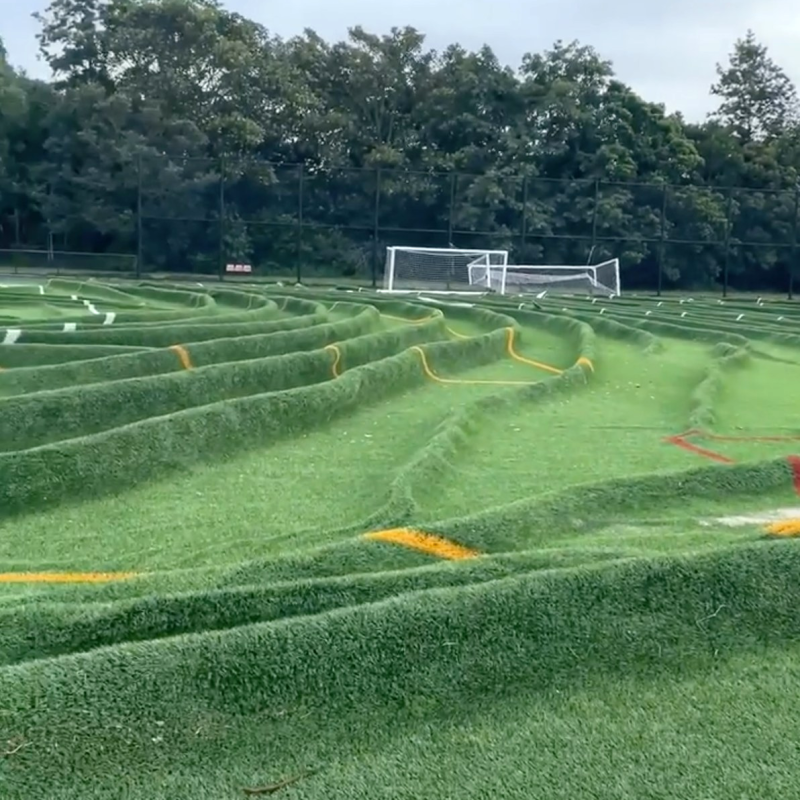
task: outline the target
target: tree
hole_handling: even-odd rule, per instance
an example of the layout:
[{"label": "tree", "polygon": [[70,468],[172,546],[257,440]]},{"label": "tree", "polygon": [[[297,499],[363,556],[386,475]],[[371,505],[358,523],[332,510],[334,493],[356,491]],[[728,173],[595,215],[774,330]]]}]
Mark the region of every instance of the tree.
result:
[{"label": "tree", "polygon": [[748,30],[746,36],[736,42],[727,67],[717,64],[718,81],[711,87],[711,93],[721,99],[719,109],[711,116],[730,127],[743,142],[779,136],[798,120],[798,99],[795,86],[786,74],[770,57],[766,47],[757,41],[752,30]]},{"label": "tree", "polygon": [[107,60],[107,44],[104,33],[114,0],[52,0],[45,12],[33,14],[41,26],[39,37],[40,50],[56,78],[56,87],[61,88],[76,86],[85,83],[99,83],[107,88],[112,87]]}]

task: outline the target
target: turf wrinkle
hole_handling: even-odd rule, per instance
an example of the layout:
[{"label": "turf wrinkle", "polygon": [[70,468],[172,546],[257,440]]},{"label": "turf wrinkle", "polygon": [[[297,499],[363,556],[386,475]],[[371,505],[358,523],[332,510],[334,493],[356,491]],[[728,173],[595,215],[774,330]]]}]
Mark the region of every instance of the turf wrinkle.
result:
[{"label": "turf wrinkle", "polygon": [[0,287],[0,340],[19,330],[12,347],[0,345],[0,632],[0,798],[76,800],[124,795],[129,800],[216,800],[248,791],[314,800],[403,800],[456,797],[726,800],[793,797],[800,779],[796,756],[800,573],[800,428],[800,315],[795,304],[778,299],[635,296],[468,297],[469,302],[334,286],[297,286],[225,278],[205,282],[51,279],[42,297],[35,285]]}]

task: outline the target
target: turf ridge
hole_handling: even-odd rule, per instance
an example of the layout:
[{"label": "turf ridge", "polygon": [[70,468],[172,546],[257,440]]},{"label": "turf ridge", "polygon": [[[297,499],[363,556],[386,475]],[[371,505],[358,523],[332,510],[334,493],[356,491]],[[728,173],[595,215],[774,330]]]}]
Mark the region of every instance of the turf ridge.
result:
[{"label": "turf ridge", "polygon": [[[418,796],[413,770],[431,771],[425,754],[408,755],[410,773],[385,765],[386,755],[424,737],[432,751],[447,753],[452,790],[471,769],[491,794],[560,797],[563,786],[579,797],[573,768],[554,765],[511,790],[487,764],[449,745],[455,719],[469,738],[493,724],[492,738],[524,735],[535,753],[568,747],[565,739],[549,741],[534,720],[573,714],[560,703],[638,692],[658,699],[658,717],[697,735],[686,700],[667,700],[667,687],[715,677],[744,705],[748,659],[785,659],[795,652],[798,561],[796,543],[755,523],[732,529],[715,521],[722,514],[796,504],[800,488],[800,433],[787,398],[798,384],[800,316],[791,304],[560,298],[521,302],[490,296],[469,303],[301,288],[50,281],[40,291],[0,291],[3,333],[18,331],[0,356],[0,559],[0,753],[0,795],[27,800],[43,784],[54,799],[112,795],[122,785],[133,800],[221,797],[306,776],[278,790],[307,798]],[[742,796],[745,776],[736,772],[725,786],[683,786],[680,797]],[[490,468],[469,483],[475,453],[528,479],[508,483]],[[734,404],[764,382],[762,420]],[[481,488],[456,514],[450,494],[460,483]],[[647,796],[647,770],[640,769],[620,797]],[[560,452],[572,463],[567,484],[552,479]],[[611,744],[626,765],[632,742],[619,730]],[[603,717],[581,712],[575,717],[587,737]],[[699,746],[697,764],[713,764],[713,749]],[[714,463],[695,450],[717,448],[725,463]],[[523,721],[505,724],[509,703]],[[578,750],[578,772],[592,761]]]}]

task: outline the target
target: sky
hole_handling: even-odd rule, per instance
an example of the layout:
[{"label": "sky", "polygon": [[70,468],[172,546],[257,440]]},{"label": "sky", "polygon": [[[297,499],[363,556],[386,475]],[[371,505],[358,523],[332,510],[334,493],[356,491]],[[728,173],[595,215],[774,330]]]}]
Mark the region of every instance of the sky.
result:
[{"label": "sky", "polygon": [[[274,34],[289,38],[310,27],[327,40],[345,39],[349,27],[360,25],[374,33],[388,32],[392,26],[411,25],[426,34],[428,46],[440,51],[454,41],[471,50],[488,43],[502,62],[517,67],[524,53],[545,50],[558,39],[589,44],[613,63],[617,76],[649,101],[664,103],[669,111],[679,110],[691,121],[700,121],[717,105],[708,90],[715,79],[715,63],[725,63],[736,39],[751,29],[796,84],[800,85],[800,16],[796,0],[673,0],[660,4],[638,0],[406,0],[388,4],[373,0],[223,0],[223,5],[264,25]],[[44,9],[48,0],[0,0],[0,36],[4,40],[11,63],[38,77],[47,77],[47,67],[37,60],[37,24],[30,15]]]}]

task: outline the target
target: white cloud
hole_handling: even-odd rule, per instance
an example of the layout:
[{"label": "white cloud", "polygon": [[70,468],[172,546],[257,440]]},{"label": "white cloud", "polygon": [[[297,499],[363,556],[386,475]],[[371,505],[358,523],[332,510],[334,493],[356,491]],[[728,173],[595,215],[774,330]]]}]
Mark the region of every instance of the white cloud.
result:
[{"label": "white cloud", "polygon": [[[708,90],[715,77],[715,63],[726,61],[735,40],[750,27],[795,82],[800,84],[800,16],[795,11],[794,0],[700,0],[677,0],[662,6],[626,0],[490,0],[406,0],[401,4],[386,4],[368,0],[296,0],[286,4],[265,3],[261,0],[227,0],[226,7],[267,25],[272,32],[289,38],[310,26],[326,39],[343,39],[348,27],[360,24],[370,31],[385,32],[392,26],[412,25],[427,34],[428,45],[439,50],[456,41],[471,49],[488,43],[503,62],[516,66],[525,52],[546,49],[557,39],[579,39],[613,61],[618,75],[648,100],[665,103],[670,110],[680,110],[691,119],[701,119],[715,104]],[[15,0],[0,0],[3,36],[12,61],[29,69],[33,74],[44,75],[44,67],[35,61],[37,26],[29,14],[46,6],[45,0],[19,3]]]}]

